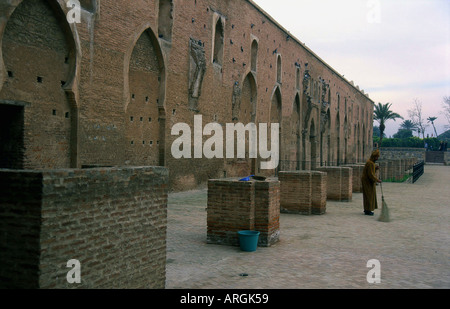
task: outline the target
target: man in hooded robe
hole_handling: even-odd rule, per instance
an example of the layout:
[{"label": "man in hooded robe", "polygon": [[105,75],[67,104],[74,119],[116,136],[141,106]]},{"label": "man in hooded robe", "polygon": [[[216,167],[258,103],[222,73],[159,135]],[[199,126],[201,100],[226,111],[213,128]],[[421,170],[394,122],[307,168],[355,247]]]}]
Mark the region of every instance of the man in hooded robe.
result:
[{"label": "man in hooded robe", "polygon": [[361,178],[363,190],[363,197],[364,211],[365,215],[374,215],[373,211],[378,208],[377,202],[376,191],[376,184],[383,182],[376,177],[376,171],[379,167],[374,164],[378,159],[380,155],[380,151],[378,150],[373,151],[369,160],[367,161],[363,170]]}]

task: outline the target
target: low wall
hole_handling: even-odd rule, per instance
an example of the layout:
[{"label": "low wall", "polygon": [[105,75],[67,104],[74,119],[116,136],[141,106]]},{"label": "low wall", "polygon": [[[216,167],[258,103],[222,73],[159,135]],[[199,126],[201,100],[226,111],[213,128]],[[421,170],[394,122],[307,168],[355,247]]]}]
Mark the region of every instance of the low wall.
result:
[{"label": "low wall", "polygon": [[[137,167],[135,168],[103,168],[68,170],[24,171],[0,170],[0,182],[3,192],[0,196],[0,287],[7,288],[165,288],[168,170],[161,167]],[[67,275],[71,268],[67,268],[67,262],[73,259],[79,260],[81,267],[80,275],[81,283],[68,284]]]},{"label": "low wall", "polygon": [[380,160],[405,159],[403,158],[415,158],[419,161],[425,161],[425,155],[426,153],[425,148],[402,148],[390,147],[388,148],[381,148],[380,151]]},{"label": "low wall", "polygon": [[207,243],[214,244],[235,245],[239,245],[239,240],[237,232],[241,230],[255,230],[260,232],[258,246],[270,246],[279,240],[280,194],[280,182],[277,180],[255,181],[241,181],[237,178],[228,178],[224,179],[212,179],[208,181],[207,222]]},{"label": "low wall", "polygon": [[416,158],[405,158],[401,159],[395,159],[389,160],[383,159],[376,162],[380,168],[378,172],[378,177],[383,180],[400,181],[404,179],[408,175],[412,175],[412,169],[414,165],[419,160]]}]

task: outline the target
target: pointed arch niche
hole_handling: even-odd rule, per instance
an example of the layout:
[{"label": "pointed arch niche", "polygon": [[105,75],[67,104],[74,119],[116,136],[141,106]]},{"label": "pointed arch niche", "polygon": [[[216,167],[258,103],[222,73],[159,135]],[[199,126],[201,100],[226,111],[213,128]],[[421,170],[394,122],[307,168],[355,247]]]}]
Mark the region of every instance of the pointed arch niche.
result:
[{"label": "pointed arch niche", "polygon": [[276,82],[280,84],[282,83],[282,62],[281,55],[279,54],[277,54],[277,72],[276,76],[277,78]]},{"label": "pointed arch niche", "polygon": [[[73,25],[69,25],[63,10],[56,1],[34,0],[15,1],[15,7],[10,6],[10,16],[0,16],[8,20],[0,37],[1,47],[0,70],[8,73],[2,78],[5,82],[0,88],[0,108],[3,109],[8,104],[16,107],[8,110],[8,118],[15,119],[11,126],[19,128],[20,132],[11,132],[16,136],[22,136],[16,141],[17,145],[13,145],[15,149],[20,149],[17,167],[34,169],[41,168],[63,168],[78,167],[78,145],[77,64],[80,58],[79,40],[74,37]],[[0,149],[0,156],[4,156],[5,149]],[[15,142],[1,140],[2,144]]]},{"label": "pointed arch niche", "polygon": [[165,82],[165,73],[163,56],[157,39],[153,32],[150,28],[146,28],[141,34],[135,43],[129,58],[128,73],[128,96],[126,100],[125,114],[126,136],[126,154],[127,164],[134,165],[149,165],[164,166],[165,162],[165,113],[164,104]]},{"label": "pointed arch niche", "polygon": [[256,121],[256,116],[257,92],[256,81],[254,75],[250,71],[246,76],[243,82],[242,88],[241,99],[241,105],[239,111],[239,121],[245,124]]},{"label": "pointed arch niche", "polygon": [[281,147],[282,139],[282,96],[281,91],[279,86],[276,86],[273,92],[271,102],[270,118],[270,122],[268,136],[268,145],[272,145],[271,136],[271,128],[272,124],[277,123],[279,124],[278,149],[279,149],[279,164],[275,171],[276,173],[282,168],[283,158],[283,152]]},{"label": "pointed arch niche", "polygon": [[258,52],[258,39],[254,38],[252,38],[251,51],[251,71],[255,72],[256,74],[257,70],[257,66]]},{"label": "pointed arch niche", "polygon": [[296,170],[300,170],[301,164],[301,125],[300,98],[299,94],[297,94],[294,101],[293,106],[293,111],[291,117],[291,130],[292,138],[289,140],[293,143],[290,145],[291,151],[291,159],[296,163],[292,166],[289,168]]},{"label": "pointed arch niche", "polygon": [[212,43],[213,41],[212,56],[212,60],[211,58],[212,63],[222,66],[223,62],[224,52],[224,38],[225,22],[225,18],[215,12],[213,16],[213,38]]}]

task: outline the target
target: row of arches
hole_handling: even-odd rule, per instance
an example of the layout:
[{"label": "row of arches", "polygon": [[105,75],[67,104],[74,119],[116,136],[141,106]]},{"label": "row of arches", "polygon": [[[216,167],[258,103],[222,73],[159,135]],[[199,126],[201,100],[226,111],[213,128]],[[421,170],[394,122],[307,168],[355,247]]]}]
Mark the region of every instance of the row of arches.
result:
[{"label": "row of arches", "polygon": [[[56,1],[36,0],[22,0],[10,15],[2,36],[2,60],[8,73],[0,89],[0,108],[23,123],[17,127],[24,131],[23,138],[16,150],[7,141],[1,152],[12,158],[14,152],[23,151],[21,162],[3,162],[1,167],[16,166],[34,168],[54,168],[79,167],[79,114],[78,95],[80,48],[76,32],[66,21],[65,12]],[[125,62],[125,93],[124,116],[125,120],[124,151],[129,164],[136,165],[165,165],[166,113],[165,107],[166,67],[159,39],[170,40],[173,2],[160,0],[159,12],[166,17],[159,19],[158,38],[149,25],[145,25],[132,40]],[[305,120],[304,114],[310,108],[305,93],[301,94],[301,70],[297,67],[296,80],[297,93],[293,101],[291,117],[284,118],[282,111],[281,76],[282,70],[281,55],[277,54],[276,80],[270,101],[270,123],[281,123],[281,129],[279,139],[280,159],[290,164],[289,168],[302,169],[313,168],[315,164],[328,164],[332,162],[346,162],[349,134],[345,131],[341,138],[339,112],[335,121],[337,136],[331,134],[330,120],[324,129],[320,124],[320,114],[318,110]],[[256,78],[258,50],[258,39],[251,38],[251,65],[241,84],[242,88],[236,120],[244,123],[258,122],[257,116],[258,88]],[[213,57],[218,64],[223,56],[223,35],[224,21],[219,15],[216,21]],[[359,127],[353,130],[358,154],[363,153],[366,142]],[[92,6],[89,10],[95,10],[95,5],[89,2]],[[343,125],[347,129],[347,119]],[[28,25],[21,24],[25,19]],[[29,62],[27,66],[23,65],[24,61]],[[330,151],[334,146],[335,152]]]},{"label": "row of arches", "polygon": [[[57,168],[80,167],[79,152],[80,129],[79,120],[79,72],[81,57],[81,49],[75,25],[68,23],[66,18],[67,10],[63,2],[44,0],[24,0],[15,2],[5,19],[7,24],[0,25],[1,50],[0,57],[0,68],[8,74],[1,76],[0,95],[0,110],[6,118],[14,119],[14,123],[3,122],[0,146],[1,159],[0,168]],[[125,79],[125,155],[129,164],[164,165],[165,115],[164,105],[165,87],[165,69],[164,60],[157,38],[149,25],[145,25],[138,37],[134,38],[126,58]],[[96,1],[81,1],[84,10],[95,11]],[[171,1],[160,1],[160,9],[164,14],[171,11]],[[169,29],[160,29],[160,33],[169,34]],[[135,147],[144,144],[149,147]]]},{"label": "row of arches", "polygon": [[[319,108],[313,108],[310,117],[305,116],[308,105],[308,100],[305,94],[301,97],[301,91],[297,92],[293,101],[291,116],[284,117],[282,111],[283,105],[280,85],[276,85],[271,96],[269,123],[281,123],[280,140],[280,163],[279,170],[288,169],[292,170],[313,169],[317,166],[348,164],[358,162],[363,162],[366,149],[367,137],[365,125],[361,128],[358,122],[351,131],[347,115],[345,115],[343,124],[338,110],[333,121],[331,121],[331,113],[329,108],[326,113],[327,122],[321,123]],[[249,72],[243,80],[242,101],[239,120],[244,123],[259,121],[255,116],[257,108],[257,84],[253,73]],[[254,115],[249,115],[248,110],[256,111]],[[256,172],[253,166],[251,172]],[[352,139],[352,144],[348,141]]]}]

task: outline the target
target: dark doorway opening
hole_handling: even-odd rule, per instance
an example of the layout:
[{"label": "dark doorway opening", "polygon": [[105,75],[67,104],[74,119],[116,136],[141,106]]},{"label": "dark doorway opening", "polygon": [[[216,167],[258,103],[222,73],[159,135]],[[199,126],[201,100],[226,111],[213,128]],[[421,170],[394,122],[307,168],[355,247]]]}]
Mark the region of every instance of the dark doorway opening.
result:
[{"label": "dark doorway opening", "polygon": [[6,105],[0,104],[0,168],[17,169],[23,169],[24,153],[24,107],[22,106]]}]

